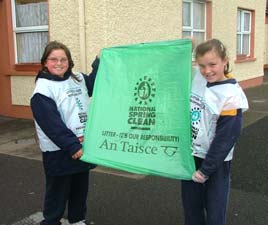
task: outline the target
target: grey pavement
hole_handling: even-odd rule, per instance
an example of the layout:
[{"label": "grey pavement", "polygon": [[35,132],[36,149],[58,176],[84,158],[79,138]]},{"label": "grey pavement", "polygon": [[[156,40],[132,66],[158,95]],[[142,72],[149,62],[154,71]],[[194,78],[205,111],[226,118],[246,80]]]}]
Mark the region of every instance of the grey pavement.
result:
[{"label": "grey pavement", "polygon": [[[179,225],[183,223],[179,181],[160,177],[136,175],[101,167],[97,167],[92,173],[89,191],[89,211],[87,219],[96,225]],[[263,85],[245,90],[250,106],[250,110],[244,114],[244,128],[235,151],[235,157],[232,164],[232,179],[228,220],[228,225],[268,225],[268,219],[268,111],[268,74],[266,73]],[[0,117],[0,225],[36,225],[42,216],[42,201],[44,190],[44,176],[42,167],[41,156],[36,140],[33,121],[29,120]],[[68,224],[64,219],[63,224]]]}]

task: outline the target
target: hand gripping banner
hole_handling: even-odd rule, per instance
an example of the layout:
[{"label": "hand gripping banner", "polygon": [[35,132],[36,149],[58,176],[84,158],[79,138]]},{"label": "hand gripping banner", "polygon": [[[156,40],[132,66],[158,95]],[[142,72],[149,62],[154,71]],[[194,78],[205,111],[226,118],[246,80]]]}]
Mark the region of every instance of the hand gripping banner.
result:
[{"label": "hand gripping banner", "polygon": [[191,154],[191,128],[189,107],[190,103],[190,96],[192,57],[191,53],[192,47],[191,40],[181,40],[152,43],[147,43],[102,49],[101,57],[86,127],[83,145],[84,153],[82,160],[91,163],[135,173],[161,176],[179,179],[190,179],[195,169],[193,158]]}]

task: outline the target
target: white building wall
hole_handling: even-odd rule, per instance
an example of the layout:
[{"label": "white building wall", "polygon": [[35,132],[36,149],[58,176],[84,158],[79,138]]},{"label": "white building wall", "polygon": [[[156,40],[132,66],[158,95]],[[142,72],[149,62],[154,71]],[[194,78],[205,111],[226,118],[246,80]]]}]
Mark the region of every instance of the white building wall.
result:
[{"label": "white building wall", "polygon": [[[102,48],[113,46],[144,42],[167,40],[181,38],[182,28],[182,1],[172,0],[161,1],[157,0],[146,1],[140,0],[49,0],[49,28],[50,40],[56,40],[64,43],[70,48],[75,65],[74,70],[89,73],[91,70],[91,64],[93,60]],[[229,51],[230,64],[234,75],[240,81],[263,76],[263,64],[268,62],[268,44],[264,48],[264,43],[268,43],[267,38],[267,24],[265,28],[265,14],[266,0],[232,0],[234,1],[224,0],[220,1],[212,0],[212,37],[221,39],[227,47]],[[255,11],[255,46],[254,53],[256,60],[251,62],[235,63],[236,55],[236,20],[238,7]],[[33,77],[26,77],[14,76],[11,81],[12,89],[12,104],[21,105],[29,105],[29,99],[34,86]],[[83,44],[83,35],[85,38],[85,47]],[[26,85],[22,88],[22,81]],[[85,55],[83,59],[83,48]],[[86,63],[85,67],[83,64],[84,60]],[[81,6],[85,7],[81,11]],[[84,19],[85,23],[81,24]]]},{"label": "white building wall", "polygon": [[[230,1],[224,0],[226,1],[212,1],[212,37],[221,39],[226,46],[229,52],[230,64],[232,72],[239,81],[246,80],[258,77],[263,75],[263,68],[264,46],[264,37],[265,31],[264,26],[265,20],[265,10],[266,0],[257,0],[253,1],[249,0],[236,0]],[[236,57],[236,36],[237,24],[236,20],[237,16],[237,8],[241,8],[255,11],[255,31],[254,45],[255,43],[254,51],[255,61],[239,63],[235,63]]]},{"label": "white building wall", "polygon": [[264,44],[265,48],[264,57],[264,64],[267,65],[268,65],[268,24],[265,24],[265,39]]},{"label": "white building wall", "polygon": [[[182,2],[173,0],[169,1],[151,1],[137,0],[133,1],[125,0],[91,0],[85,1],[85,21],[86,43],[86,57],[87,67],[85,72],[91,71],[90,64],[100,50],[105,47],[135,43],[164,40],[181,38],[181,26],[182,22],[181,9]],[[81,66],[79,62],[81,62],[79,51],[80,46],[79,39],[79,24],[79,1],[53,0],[49,0],[50,25],[49,23],[51,40],[58,40],[64,42],[71,50],[75,63],[75,69],[80,70]]]}]

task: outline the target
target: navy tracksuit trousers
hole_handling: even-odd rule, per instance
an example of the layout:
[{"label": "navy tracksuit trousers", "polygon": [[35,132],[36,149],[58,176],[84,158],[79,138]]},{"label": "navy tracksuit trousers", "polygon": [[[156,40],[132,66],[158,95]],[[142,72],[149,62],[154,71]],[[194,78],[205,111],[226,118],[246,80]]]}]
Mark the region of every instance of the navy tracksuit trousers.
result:
[{"label": "navy tracksuit trousers", "polygon": [[68,204],[68,219],[70,223],[74,223],[85,219],[86,211],[86,205],[89,183],[89,171],[74,174],[61,176],[46,176],[46,190],[44,206],[43,214],[44,220],[39,225],[61,225],[60,221],[63,215],[65,210],[66,204]]},{"label": "navy tracksuit trousers", "polygon": [[[216,172],[211,175],[207,181],[203,184],[198,183],[191,181],[181,181],[182,189],[182,197],[184,212],[185,225],[226,225],[226,217],[228,202],[230,187],[230,171],[231,161],[225,161],[222,165]],[[199,168],[198,164],[196,168]]]}]

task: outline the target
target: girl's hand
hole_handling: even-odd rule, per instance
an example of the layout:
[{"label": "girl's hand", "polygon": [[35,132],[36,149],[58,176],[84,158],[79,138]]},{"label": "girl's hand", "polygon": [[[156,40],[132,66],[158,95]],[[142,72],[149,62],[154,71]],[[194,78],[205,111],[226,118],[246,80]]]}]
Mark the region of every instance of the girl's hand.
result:
[{"label": "girl's hand", "polygon": [[195,182],[200,183],[205,183],[205,182],[208,178],[208,177],[204,175],[201,171],[197,170],[197,172],[196,170],[192,176],[192,180]]},{"label": "girl's hand", "polygon": [[81,148],[80,150],[76,152],[76,153],[72,155],[72,158],[76,160],[77,159],[81,158],[83,154],[83,152]]}]

